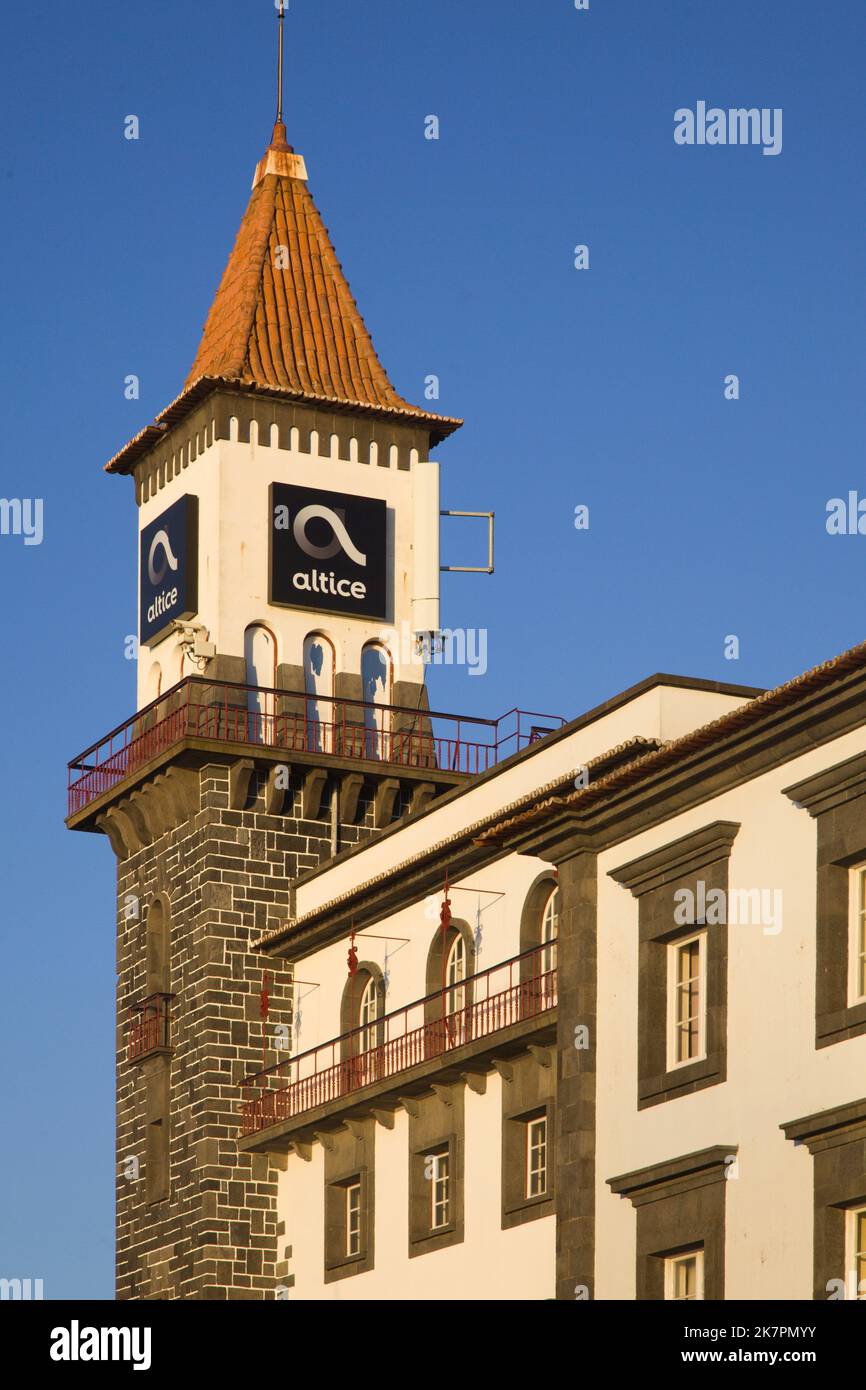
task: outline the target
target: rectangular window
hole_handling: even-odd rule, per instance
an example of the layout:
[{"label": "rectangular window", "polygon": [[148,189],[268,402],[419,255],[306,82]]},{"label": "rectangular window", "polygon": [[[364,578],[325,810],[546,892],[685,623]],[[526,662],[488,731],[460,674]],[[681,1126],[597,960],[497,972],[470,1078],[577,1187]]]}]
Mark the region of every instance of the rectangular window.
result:
[{"label": "rectangular window", "polygon": [[706,1054],[706,932],[686,939],[671,943],[668,949],[668,1068],[672,1069],[703,1058]]},{"label": "rectangular window", "polygon": [[866,864],[862,864],[850,869],[849,875],[849,1007],[866,1001]]},{"label": "rectangular window", "polygon": [[689,1252],[670,1256],[665,1259],[665,1299],[671,1301],[698,1301],[704,1298],[704,1253],[701,1249]]},{"label": "rectangular window", "polygon": [[526,1126],[526,1177],[525,1194],[528,1199],[545,1195],[547,1191],[547,1114],[529,1120]]},{"label": "rectangular window", "polygon": [[435,1231],[450,1225],[450,1157],[448,1148],[444,1148],[428,1155],[426,1163],[431,1189],[431,1207],[430,1230]]},{"label": "rectangular window", "polygon": [[346,1196],[346,1257],[358,1256],[361,1252],[361,1185],[359,1180],[348,1184],[345,1190]]},{"label": "rectangular window", "polygon": [[866,1301],[866,1207],[861,1207],[847,1212],[847,1227],[846,1234],[848,1282],[849,1286],[846,1290],[846,1297]]}]

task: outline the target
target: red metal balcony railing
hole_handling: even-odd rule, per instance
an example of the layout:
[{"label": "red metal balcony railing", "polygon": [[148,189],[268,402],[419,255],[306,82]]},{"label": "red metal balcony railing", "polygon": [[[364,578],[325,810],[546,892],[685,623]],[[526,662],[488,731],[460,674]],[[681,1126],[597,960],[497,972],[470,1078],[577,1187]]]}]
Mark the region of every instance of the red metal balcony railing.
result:
[{"label": "red metal balcony railing", "polygon": [[188,737],[368,761],[407,768],[443,770],[469,775],[480,773],[563,725],[563,718],[513,710],[496,720],[444,714],[415,708],[312,696],[289,691],[188,677],[69,763],[68,814],[73,816],[157,756]]},{"label": "red metal balcony railing", "polygon": [[158,993],[130,1006],[127,1055],[130,1062],[138,1061],[154,1051],[170,1049],[170,1004],[175,995]]},{"label": "red metal balcony railing", "polygon": [[556,945],[552,942],[501,963],[456,985],[413,1003],[370,1024],[244,1079],[242,1089],[250,1093],[242,1102],[242,1135],[249,1135],[332,1102],[342,1100],[378,1082],[390,1078],[517,1024],[547,1014],[557,1003]]}]

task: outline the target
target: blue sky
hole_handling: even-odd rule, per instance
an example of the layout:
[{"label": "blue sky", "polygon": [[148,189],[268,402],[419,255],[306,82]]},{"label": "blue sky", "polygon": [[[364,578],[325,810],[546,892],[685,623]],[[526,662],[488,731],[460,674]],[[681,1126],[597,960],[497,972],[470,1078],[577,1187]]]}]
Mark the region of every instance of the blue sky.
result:
[{"label": "blue sky", "polygon": [[[497,575],[447,577],[443,621],[489,631],[489,672],[482,678],[443,668],[430,675],[434,705],[491,716],[517,705],[572,716],[656,670],[766,686],[784,680],[866,637],[859,609],[866,537],[826,534],[827,500],[866,489],[864,472],[863,75],[866,11],[862,6],[781,0],[596,0],[582,13],[568,0],[290,1],[286,113],[290,141],[307,159],[311,187],[388,372],[401,392],[420,403],[428,374],[441,377],[440,409],[468,423],[441,451],[446,507],[497,510]],[[101,464],[179,393],[273,122],[274,11],[270,0],[152,0],[138,7],[93,0],[85,7],[9,7],[0,62],[4,428],[1,494],[44,501],[44,543],[0,535],[4,797],[2,801],[4,976],[0,1068],[5,1137],[0,1154],[0,1276],[44,1278],[46,1297],[111,1297],[113,1289],[114,857],[102,837],[70,836],[63,827],[66,761],[133,711],[135,678],[123,642],[135,628],[135,515],[131,482],[103,475]],[[674,110],[697,104],[783,109],[783,152],[772,159],[753,147],[677,147]],[[467,561],[470,537],[448,533],[446,560]],[[140,376],[141,400],[124,400],[124,377]],[[575,245],[589,245],[590,270],[574,270]],[[122,138],[126,115],[140,117],[141,139]],[[740,400],[724,399],[724,377],[740,376]],[[589,531],[574,530],[576,505],[590,507]],[[423,139],[427,115],[440,117],[440,140]],[[739,636],[740,660],[724,659],[726,635]]]}]

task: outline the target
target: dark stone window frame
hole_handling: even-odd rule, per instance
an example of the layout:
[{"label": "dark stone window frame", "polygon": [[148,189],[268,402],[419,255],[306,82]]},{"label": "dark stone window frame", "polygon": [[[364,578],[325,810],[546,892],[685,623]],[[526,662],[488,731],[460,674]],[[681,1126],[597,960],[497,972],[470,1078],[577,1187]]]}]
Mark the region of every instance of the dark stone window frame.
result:
[{"label": "dark stone window frame", "polygon": [[[502,1198],[501,1229],[507,1229],[555,1214],[556,1135],[555,1064],[554,1049],[538,1048],[525,1056],[513,1058],[497,1068],[502,1078]],[[530,1119],[543,1116],[547,1119],[547,1191],[539,1196],[526,1196],[527,1164],[527,1129]]]},{"label": "dark stone window frame", "polygon": [[738,1151],[737,1145],[718,1145],[606,1180],[613,1194],[629,1199],[637,1212],[636,1251],[636,1299],[664,1301],[666,1260],[671,1256],[699,1249],[704,1253],[703,1270],[704,1301],[724,1300],[725,1294],[725,1223],[727,1175]]},{"label": "dark stone window frame", "polygon": [[846,1224],[848,1211],[866,1205],[866,1097],[856,1101],[783,1124],[781,1128],[786,1138],[797,1144],[804,1144],[813,1158],[814,1243],[813,1248],[813,1300],[828,1301],[831,1281],[842,1279],[847,1283],[846,1254]]},{"label": "dark stone window frame", "polygon": [[[374,1269],[375,1202],[375,1120],[355,1121],[350,1126],[329,1136],[325,1150],[325,1205],[324,1280],[327,1284]],[[347,1190],[358,1179],[361,1187],[360,1230],[360,1251],[354,1255],[347,1254],[348,1233]]]},{"label": "dark stone window frame", "polygon": [[815,1047],[822,1048],[866,1034],[866,1001],[849,1005],[850,934],[850,869],[866,862],[866,799],[866,754],[859,754],[783,790],[784,795],[816,821],[816,940]]},{"label": "dark stone window frame", "polygon": [[[408,1102],[409,1126],[409,1257],[413,1258],[464,1241],[465,1142],[464,1109],[464,1083],[437,1086],[433,1095],[414,1098]],[[447,1225],[433,1230],[430,1224],[431,1202],[431,1180],[424,1175],[427,1157],[447,1146],[449,1156],[449,1184],[450,1220]]]},{"label": "dark stone window frame", "polygon": [[[703,880],[707,889],[728,892],[728,868],[731,849],[741,825],[737,822],[717,821],[609,872],[609,876],[632,892],[639,902],[638,988],[638,1110],[663,1103],[725,1081],[727,1064],[727,912],[723,922],[678,924],[674,921],[675,893],[685,887],[695,892],[697,882]],[[668,1063],[669,945],[692,937],[706,932],[705,1057],[671,1068]]]}]

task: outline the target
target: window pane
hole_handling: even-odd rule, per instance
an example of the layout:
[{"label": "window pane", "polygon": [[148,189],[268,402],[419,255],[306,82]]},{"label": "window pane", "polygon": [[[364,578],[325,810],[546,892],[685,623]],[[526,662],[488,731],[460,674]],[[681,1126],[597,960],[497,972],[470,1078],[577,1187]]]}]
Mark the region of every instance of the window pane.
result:
[{"label": "window pane", "polygon": [[347,1241],[347,1255],[352,1256],[360,1253],[361,1184],[357,1183],[346,1187],[346,1219]]},{"label": "window pane", "polygon": [[547,1117],[541,1117],[528,1123],[527,1128],[527,1164],[526,1197],[543,1196],[547,1190]]},{"label": "window pane", "polygon": [[670,1300],[679,1301],[694,1301],[703,1299],[702,1277],[703,1273],[703,1251],[697,1251],[687,1255],[670,1257],[666,1260],[665,1297]]},{"label": "window pane", "polygon": [[676,949],[675,966],[675,1061],[681,1062],[698,1056],[700,1049],[700,1022],[701,998],[700,961],[701,957],[700,942],[696,940],[684,944]]},{"label": "window pane", "polygon": [[431,1228],[436,1229],[448,1225],[450,1220],[450,1160],[448,1151],[443,1151],[432,1156],[431,1205]]}]

